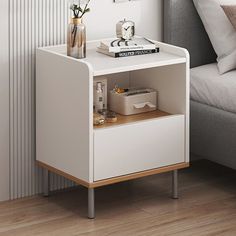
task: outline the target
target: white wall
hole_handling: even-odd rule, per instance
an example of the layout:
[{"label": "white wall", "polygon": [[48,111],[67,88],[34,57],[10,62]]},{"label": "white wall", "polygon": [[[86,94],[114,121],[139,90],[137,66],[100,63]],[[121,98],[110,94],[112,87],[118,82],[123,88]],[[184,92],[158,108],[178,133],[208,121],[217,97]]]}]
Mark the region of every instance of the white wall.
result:
[{"label": "white wall", "polygon": [[0,0],[0,27],[1,31],[0,42],[0,200],[5,200],[9,198],[9,85],[8,52],[8,21],[7,23],[8,15],[8,0]]},{"label": "white wall", "polygon": [[[35,49],[40,46],[65,43],[66,35],[66,23],[68,22],[66,0],[0,0],[0,22],[1,26],[0,61],[1,72],[0,89],[0,110],[1,114],[0,119],[0,200],[7,199],[9,193],[11,199],[28,196],[42,192],[42,170],[36,167],[35,162],[35,117],[34,113],[35,61]],[[91,11],[86,17],[84,22],[87,26],[88,39],[96,39],[115,36],[115,26],[118,21],[126,18],[136,22],[137,34],[156,39],[162,40],[162,0],[136,0],[136,1],[114,4],[112,0],[91,0]],[[60,188],[71,186],[72,183],[53,175],[51,180],[54,188]],[[9,117],[9,82],[10,84],[10,137],[8,137]],[[8,19],[10,19],[9,34],[10,38],[8,41]],[[10,58],[9,64],[11,69],[8,71],[8,50]],[[10,156],[8,152],[8,142],[10,139]],[[8,10],[8,2],[10,7],[10,16]]]},{"label": "white wall", "polygon": [[115,37],[115,26],[117,22],[125,18],[134,21],[136,24],[137,35],[142,35],[154,39],[162,40],[162,0],[139,0],[120,3],[114,4],[112,0],[91,0],[91,12],[87,14],[85,18],[85,22],[87,26],[88,38],[91,39],[98,39],[104,37]]}]

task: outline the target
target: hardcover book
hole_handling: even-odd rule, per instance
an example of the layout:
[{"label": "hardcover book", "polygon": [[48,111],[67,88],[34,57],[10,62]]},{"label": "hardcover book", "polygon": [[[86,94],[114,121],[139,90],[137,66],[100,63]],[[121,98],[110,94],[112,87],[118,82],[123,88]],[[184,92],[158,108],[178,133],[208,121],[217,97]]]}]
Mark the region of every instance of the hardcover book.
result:
[{"label": "hardcover book", "polygon": [[116,58],[123,57],[135,56],[139,55],[143,55],[157,53],[159,52],[159,48],[143,50],[124,51],[120,52],[109,52],[109,51],[102,48],[98,47],[97,52],[102,53],[109,56]]},{"label": "hardcover book", "polygon": [[156,47],[155,43],[154,43],[149,40],[145,38],[134,37],[132,40],[125,40],[119,39],[103,41],[100,43],[100,47],[99,48],[106,50],[109,52],[115,53],[131,51],[144,50],[155,50],[156,48]]}]

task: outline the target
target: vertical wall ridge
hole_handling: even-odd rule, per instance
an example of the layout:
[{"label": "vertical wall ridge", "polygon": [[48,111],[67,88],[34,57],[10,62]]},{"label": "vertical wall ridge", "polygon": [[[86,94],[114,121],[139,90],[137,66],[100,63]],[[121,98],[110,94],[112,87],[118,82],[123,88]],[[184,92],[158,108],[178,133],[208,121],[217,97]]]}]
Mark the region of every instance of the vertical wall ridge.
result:
[{"label": "vertical wall ridge", "polygon": [[[42,192],[42,170],[35,165],[35,73],[35,52],[37,47],[59,44],[65,43],[66,35],[66,24],[68,19],[67,0],[9,0],[10,15],[9,20],[10,27],[9,31],[10,41],[10,47],[9,51],[10,61],[10,149],[10,198],[13,199],[37,194]],[[65,188],[73,185],[73,183],[53,174],[51,178],[53,190]]]},{"label": "vertical wall ridge", "polygon": [[1,113],[0,118],[0,191],[0,201],[9,200],[9,169],[10,171],[9,154],[10,151],[9,146],[9,141],[10,137],[9,136],[10,132],[9,128],[10,124],[9,115],[9,90],[10,86],[9,81],[9,72],[10,74],[9,65],[9,34],[9,1],[7,0],[0,0],[0,19],[1,17],[0,24],[1,31],[0,42],[0,69],[1,73],[0,78],[0,109]]}]

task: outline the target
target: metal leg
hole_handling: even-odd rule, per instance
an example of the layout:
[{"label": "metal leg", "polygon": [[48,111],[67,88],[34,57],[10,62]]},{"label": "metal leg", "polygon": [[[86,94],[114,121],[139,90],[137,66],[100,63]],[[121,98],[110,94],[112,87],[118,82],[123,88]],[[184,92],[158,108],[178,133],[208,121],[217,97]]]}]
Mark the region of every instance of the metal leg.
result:
[{"label": "metal leg", "polygon": [[43,172],[43,191],[44,197],[48,197],[50,192],[50,172],[46,169],[44,169]]},{"label": "metal leg", "polygon": [[179,198],[178,193],[178,170],[174,170],[172,173],[172,197],[173,199],[177,199]]},{"label": "metal leg", "polygon": [[95,217],[95,197],[94,190],[93,188],[89,188],[88,191],[88,218],[90,219],[94,219]]}]

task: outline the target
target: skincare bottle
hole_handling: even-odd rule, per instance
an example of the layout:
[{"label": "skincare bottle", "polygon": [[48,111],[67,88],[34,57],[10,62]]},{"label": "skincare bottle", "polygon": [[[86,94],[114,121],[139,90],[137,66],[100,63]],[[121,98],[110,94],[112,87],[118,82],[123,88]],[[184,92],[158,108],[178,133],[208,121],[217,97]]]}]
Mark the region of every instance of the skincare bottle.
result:
[{"label": "skincare bottle", "polygon": [[103,109],[103,94],[102,83],[100,82],[99,81],[96,85],[95,100],[94,98],[95,102],[95,112],[99,112],[98,111]]}]

